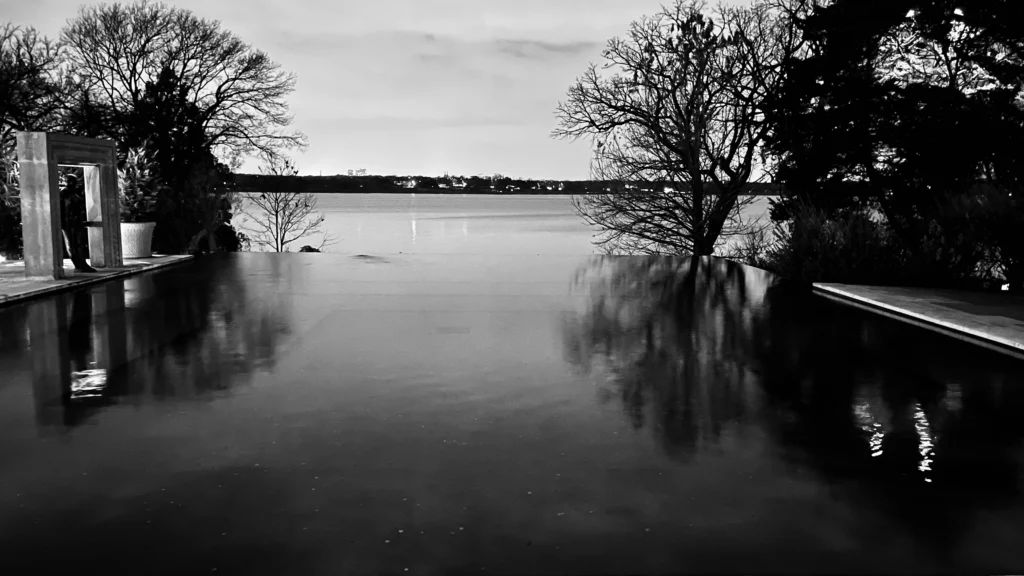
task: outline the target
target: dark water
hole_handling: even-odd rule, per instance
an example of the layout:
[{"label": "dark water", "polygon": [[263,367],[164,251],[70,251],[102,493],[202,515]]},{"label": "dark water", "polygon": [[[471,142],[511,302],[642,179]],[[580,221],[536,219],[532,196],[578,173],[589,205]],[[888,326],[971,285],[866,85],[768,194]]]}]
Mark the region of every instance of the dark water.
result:
[{"label": "dark water", "polygon": [[0,565],[4,574],[86,571],[90,573],[393,574],[862,573],[1007,573],[1024,569],[1022,362],[793,290],[758,271],[717,260],[532,256],[346,256],[326,254],[243,254],[218,257],[0,311]]}]

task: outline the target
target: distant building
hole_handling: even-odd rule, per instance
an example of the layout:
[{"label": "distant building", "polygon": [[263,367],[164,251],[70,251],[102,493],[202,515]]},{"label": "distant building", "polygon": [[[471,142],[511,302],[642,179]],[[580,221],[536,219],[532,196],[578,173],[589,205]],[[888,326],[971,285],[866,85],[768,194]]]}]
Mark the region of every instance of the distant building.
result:
[{"label": "distant building", "polygon": [[358,169],[354,170],[350,169],[346,172],[348,176],[365,176],[367,172],[366,169]]}]

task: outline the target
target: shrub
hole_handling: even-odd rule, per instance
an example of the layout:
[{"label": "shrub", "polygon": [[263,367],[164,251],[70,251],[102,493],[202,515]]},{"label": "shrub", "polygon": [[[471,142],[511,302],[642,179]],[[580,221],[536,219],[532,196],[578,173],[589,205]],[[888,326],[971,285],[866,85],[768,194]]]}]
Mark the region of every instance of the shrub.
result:
[{"label": "shrub", "polygon": [[1020,216],[1020,207],[1014,207],[1012,198],[1006,191],[990,186],[979,186],[966,193],[941,195],[925,212],[896,217],[904,262],[903,269],[907,284],[929,286],[973,289],[995,287],[1003,283],[1004,270],[1019,269],[1020,242],[1016,233],[1024,223]]},{"label": "shrub", "polygon": [[984,224],[987,207],[984,198],[975,194],[948,194],[940,197],[929,212],[914,219],[903,235],[904,272],[908,283],[925,286],[967,288],[980,287],[989,274],[990,251],[987,246]]},{"label": "shrub", "polygon": [[1003,282],[1008,283],[1011,291],[1024,293],[1024,199],[1020,193],[998,192],[993,191],[986,195],[986,209],[982,220],[986,243],[991,252],[994,270],[993,275]]},{"label": "shrub", "polygon": [[907,285],[958,288],[993,288],[1008,282],[1014,291],[1024,290],[1024,199],[997,186],[978,186],[967,193],[942,195],[924,210],[887,210],[887,217],[874,221],[865,210],[852,209],[828,210],[797,201],[789,206],[790,220],[777,225],[774,246],[763,236],[750,236],[735,254],[742,261],[801,281]]},{"label": "shrub", "polygon": [[891,283],[899,277],[898,254],[892,236],[884,223],[874,221],[864,210],[848,209],[838,211],[830,218],[824,210],[801,202],[792,209],[792,219],[776,228],[776,244],[767,258],[768,269],[787,277],[806,282],[864,283],[871,284]]},{"label": "shrub", "polygon": [[18,171],[13,133],[5,128],[0,130],[0,255],[8,259],[20,259],[23,255],[23,238],[21,224],[21,218]]},{"label": "shrub", "polygon": [[770,269],[772,265],[771,256],[777,245],[777,234],[773,231],[779,227],[780,223],[772,223],[773,228],[766,226],[758,226],[753,230],[743,235],[725,252],[724,257],[749,266],[764,269]]},{"label": "shrub", "polygon": [[139,147],[129,149],[122,168],[118,170],[118,178],[121,206],[121,222],[134,222],[153,221],[153,215],[156,207],[157,197],[163,186],[156,173],[155,161],[144,145]]},{"label": "shrub", "polygon": [[215,231],[217,245],[224,251],[231,252],[248,251],[251,245],[251,240],[245,234],[234,227],[229,223],[221,223]]}]

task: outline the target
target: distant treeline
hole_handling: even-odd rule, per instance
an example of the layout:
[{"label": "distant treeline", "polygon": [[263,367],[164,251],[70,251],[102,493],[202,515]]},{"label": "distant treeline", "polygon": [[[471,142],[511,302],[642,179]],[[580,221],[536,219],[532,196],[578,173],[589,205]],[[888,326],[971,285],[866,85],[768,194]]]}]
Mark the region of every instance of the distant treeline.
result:
[{"label": "distant treeline", "polygon": [[[664,189],[666,184],[646,182],[600,181],[595,180],[577,181],[516,179],[505,177],[461,177],[351,176],[345,175],[323,176],[285,176],[254,174],[234,174],[229,185],[233,190],[244,192],[373,193],[399,193],[420,192],[440,194],[529,194],[544,195],[625,192],[631,190],[646,190],[650,191]],[[749,184],[744,193],[756,195],[779,195],[780,184]]]}]

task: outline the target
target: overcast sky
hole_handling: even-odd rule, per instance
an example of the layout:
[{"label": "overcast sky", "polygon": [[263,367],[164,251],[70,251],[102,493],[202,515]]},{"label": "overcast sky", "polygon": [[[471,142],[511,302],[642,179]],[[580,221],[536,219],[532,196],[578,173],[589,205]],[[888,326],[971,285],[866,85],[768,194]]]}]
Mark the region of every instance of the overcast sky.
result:
[{"label": "overcast sky", "polygon": [[[663,0],[179,0],[172,3],[205,18],[220,20],[223,26],[298,75],[297,87],[289,100],[296,128],[309,135],[309,150],[294,157],[303,174],[335,174],[362,167],[375,174],[503,174],[515,177],[582,179],[588,178],[590,142],[553,140],[549,135],[556,123],[554,109],[574,79],[585,71],[589,62],[598,62],[607,39],[625,34],[631,21],[658,11]],[[83,0],[0,0],[0,19],[34,27],[55,38],[67,19],[73,17]],[[251,162],[243,168],[255,171]]]}]

